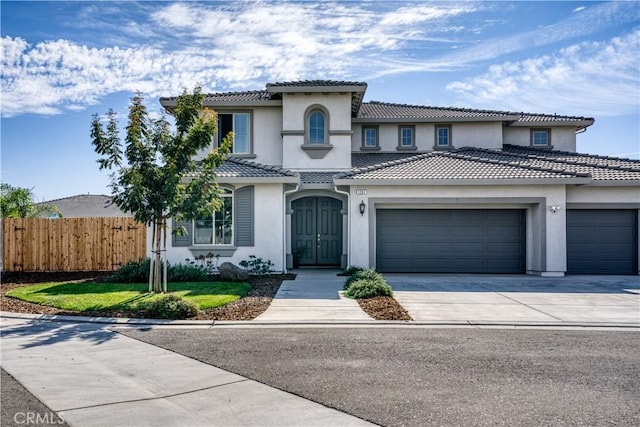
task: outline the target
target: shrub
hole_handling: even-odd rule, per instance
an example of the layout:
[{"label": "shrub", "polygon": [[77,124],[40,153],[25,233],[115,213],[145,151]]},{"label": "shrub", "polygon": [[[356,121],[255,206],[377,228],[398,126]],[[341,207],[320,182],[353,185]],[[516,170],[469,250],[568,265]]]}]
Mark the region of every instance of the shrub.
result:
[{"label": "shrub", "polygon": [[170,265],[168,269],[168,282],[198,282],[207,280],[207,271],[203,268],[196,265],[192,265],[179,264],[175,265]]},{"label": "shrub", "polygon": [[368,269],[361,269],[355,272],[349,277],[346,280],[344,286],[344,290],[348,289],[351,283],[360,280],[375,280],[384,279],[381,274],[370,268]]},{"label": "shrub", "polygon": [[[108,277],[103,281],[111,283],[144,283],[148,282],[149,278],[150,258],[137,261],[132,261],[124,265],[114,272],[111,276]],[[167,270],[168,282],[182,282],[207,281],[207,271],[199,265],[186,265],[182,264],[172,265],[169,264]]]},{"label": "shrub", "polygon": [[248,274],[257,275],[263,275],[270,274],[273,270],[274,264],[269,260],[263,260],[262,258],[258,258],[254,255],[250,255],[248,260],[243,260],[238,263]]},{"label": "shrub", "polygon": [[192,302],[184,299],[178,295],[174,294],[169,294],[161,297],[150,303],[147,310],[147,316],[152,318],[171,319],[185,319],[197,315],[198,311],[196,305]]},{"label": "shrub", "polygon": [[122,266],[111,275],[105,279],[106,282],[117,283],[142,283],[147,282],[149,277],[150,259],[148,258],[135,261],[131,261]]},{"label": "shrub", "polygon": [[344,295],[350,298],[357,299],[371,298],[378,296],[392,296],[392,290],[390,286],[381,276],[380,278],[374,280],[368,279],[360,279],[352,282],[344,293]]},{"label": "shrub", "polygon": [[342,276],[351,276],[357,272],[361,271],[364,269],[362,267],[354,266],[349,266],[337,275]]}]

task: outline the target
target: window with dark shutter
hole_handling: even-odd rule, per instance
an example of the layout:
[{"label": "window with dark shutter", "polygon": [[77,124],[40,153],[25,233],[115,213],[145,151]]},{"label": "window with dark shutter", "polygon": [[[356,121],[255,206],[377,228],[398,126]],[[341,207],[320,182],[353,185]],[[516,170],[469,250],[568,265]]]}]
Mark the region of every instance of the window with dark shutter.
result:
[{"label": "window with dark shutter", "polygon": [[254,186],[246,186],[235,191],[235,228],[235,246],[254,246]]}]

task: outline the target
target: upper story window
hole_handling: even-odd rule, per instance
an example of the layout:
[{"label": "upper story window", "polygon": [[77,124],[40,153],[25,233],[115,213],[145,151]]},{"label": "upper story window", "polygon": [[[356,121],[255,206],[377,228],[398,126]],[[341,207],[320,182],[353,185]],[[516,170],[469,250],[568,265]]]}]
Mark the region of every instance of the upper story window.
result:
[{"label": "upper story window", "polygon": [[233,245],[233,193],[231,190],[221,189],[221,207],[211,215],[205,215],[194,220],[194,245]]},{"label": "upper story window", "polygon": [[250,116],[251,117],[250,113],[218,113],[218,130],[217,143],[220,145],[225,136],[230,132],[234,132],[234,138],[232,148],[232,153],[237,154],[251,154]]},{"label": "upper story window", "polygon": [[408,150],[416,150],[415,139],[415,126],[411,125],[403,125],[399,127],[399,134],[398,149],[401,150],[403,149]]},{"label": "upper story window", "polygon": [[551,144],[551,129],[531,129],[531,137],[530,141],[531,146],[536,147],[549,147]]},{"label": "upper story window", "polygon": [[379,130],[378,126],[362,126],[362,149],[365,150],[369,149],[370,150],[375,150],[379,149]]},{"label": "upper story window", "polygon": [[443,148],[452,146],[451,133],[451,125],[437,125],[435,128],[436,148]]},{"label": "upper story window", "polygon": [[325,116],[324,112],[318,110],[314,110],[309,114],[308,135],[309,140],[308,141],[309,144],[326,144],[326,123]]}]

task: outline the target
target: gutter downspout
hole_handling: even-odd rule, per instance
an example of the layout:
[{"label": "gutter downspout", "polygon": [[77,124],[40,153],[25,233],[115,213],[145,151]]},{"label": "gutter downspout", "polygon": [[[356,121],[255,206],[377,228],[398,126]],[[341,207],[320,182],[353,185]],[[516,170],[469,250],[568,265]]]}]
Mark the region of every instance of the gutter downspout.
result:
[{"label": "gutter downspout", "polygon": [[347,262],[345,268],[348,268],[351,264],[351,223],[350,202],[350,193],[348,192],[339,190],[337,186],[334,181],[334,192],[345,195],[347,198],[347,217],[348,221],[347,228]]},{"label": "gutter downspout", "polygon": [[286,221],[287,215],[286,208],[287,204],[286,200],[288,195],[294,193],[298,191],[300,187],[300,180],[298,180],[294,189],[287,191],[283,191],[283,230],[284,234],[283,243],[283,272],[287,274],[287,261],[286,254],[287,256],[286,247],[287,240],[286,237],[287,235],[286,230],[287,226]]}]

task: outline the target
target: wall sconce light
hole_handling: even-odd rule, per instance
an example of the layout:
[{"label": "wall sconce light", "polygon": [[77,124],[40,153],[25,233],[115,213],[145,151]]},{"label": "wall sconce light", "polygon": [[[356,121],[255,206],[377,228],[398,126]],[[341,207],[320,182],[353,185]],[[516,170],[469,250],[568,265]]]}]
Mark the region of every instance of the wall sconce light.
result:
[{"label": "wall sconce light", "polygon": [[366,207],[366,203],[365,205],[364,201],[360,201],[362,202],[359,205],[359,210],[362,216],[364,215]]},{"label": "wall sconce light", "polygon": [[549,210],[553,213],[557,213],[560,209],[561,211],[561,206],[557,205],[551,205],[550,207],[549,205]]}]

